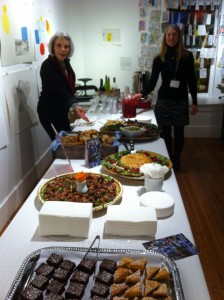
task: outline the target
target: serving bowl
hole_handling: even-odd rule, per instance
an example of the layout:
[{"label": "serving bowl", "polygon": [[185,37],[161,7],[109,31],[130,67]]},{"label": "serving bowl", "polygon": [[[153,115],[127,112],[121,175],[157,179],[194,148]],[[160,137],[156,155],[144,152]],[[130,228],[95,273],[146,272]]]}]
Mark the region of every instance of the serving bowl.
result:
[{"label": "serving bowl", "polygon": [[127,137],[132,138],[139,137],[145,133],[146,129],[144,128],[140,128],[136,126],[129,126],[127,127],[121,127],[120,129],[124,136],[125,135]]},{"label": "serving bowl", "polygon": [[152,119],[151,118],[147,116],[142,116],[140,115],[135,118],[139,123],[150,124],[151,124]]}]

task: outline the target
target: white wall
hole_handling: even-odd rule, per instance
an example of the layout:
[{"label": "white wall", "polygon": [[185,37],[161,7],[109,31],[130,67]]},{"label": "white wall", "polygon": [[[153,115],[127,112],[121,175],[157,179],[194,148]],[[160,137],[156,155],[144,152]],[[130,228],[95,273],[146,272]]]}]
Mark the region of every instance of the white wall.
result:
[{"label": "white wall", "polygon": [[[1,167],[0,176],[0,231],[4,225],[12,214],[25,198],[42,175],[52,158],[51,150],[50,152],[49,149],[51,141],[39,123],[26,129],[14,136],[9,136],[9,144],[4,148],[0,150],[0,163]],[[63,13],[64,9],[63,0],[37,0],[32,2],[33,8],[36,5],[50,11],[55,22],[51,25],[53,30],[59,30],[56,28],[66,28],[66,14]],[[12,66],[4,67],[0,67],[1,76],[2,75],[8,72],[24,69],[24,63]],[[3,88],[2,76],[0,78],[0,100],[5,108],[5,96]],[[38,62],[34,62],[29,66],[33,71],[33,75],[36,76]],[[38,96],[37,94],[36,104],[38,100]]]},{"label": "white wall", "polygon": [[[68,11],[68,31],[73,37],[76,47],[76,51],[72,60],[72,64],[75,70],[77,78],[87,77],[93,79],[90,83],[99,87],[100,79],[107,75],[111,78],[116,77],[118,87],[123,90],[126,85],[132,86],[132,76],[135,71],[139,70],[138,65],[138,41],[139,37],[138,32],[138,0],[85,0],[79,1],[79,15],[77,20],[77,1],[67,0],[66,3]],[[102,45],[102,33],[105,28],[120,29],[122,34],[122,45]],[[120,70],[120,58],[130,58],[132,64],[130,70]]]}]

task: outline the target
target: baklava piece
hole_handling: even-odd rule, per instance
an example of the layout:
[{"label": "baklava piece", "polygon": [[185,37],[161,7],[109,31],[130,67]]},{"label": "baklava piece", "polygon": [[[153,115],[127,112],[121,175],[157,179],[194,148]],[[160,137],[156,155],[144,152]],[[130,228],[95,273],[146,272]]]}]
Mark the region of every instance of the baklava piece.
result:
[{"label": "baklava piece", "polygon": [[142,274],[145,269],[147,262],[146,258],[144,258],[139,260],[134,260],[133,262],[129,263],[127,267],[132,270],[135,271],[140,270]]},{"label": "baklava piece", "polygon": [[170,276],[169,272],[164,268],[161,268],[157,274],[153,277],[153,280],[164,281],[164,280],[168,280]]},{"label": "baklava piece", "polygon": [[138,270],[132,274],[128,275],[125,279],[125,283],[128,284],[132,285],[137,283],[137,282],[141,281],[141,272],[142,271]]},{"label": "baklava piece", "polygon": [[125,281],[126,277],[131,274],[132,274],[132,271],[131,270],[126,268],[121,267],[117,269],[114,274],[114,280],[113,278],[114,283],[120,283],[124,281]]},{"label": "baklava piece", "polygon": [[35,271],[37,275],[41,275],[49,278],[52,277],[55,271],[53,267],[48,265],[45,263],[41,263],[40,265]]},{"label": "baklava piece", "polygon": [[26,300],[41,300],[43,299],[43,295],[42,291],[32,286],[29,286],[23,290],[21,294],[21,299]]},{"label": "baklava piece", "polygon": [[127,290],[129,286],[125,284],[114,284],[116,283],[112,284],[111,289],[111,298],[113,299],[114,296],[118,296],[122,294],[123,292]]},{"label": "baklava piece", "polygon": [[77,282],[71,282],[69,286],[68,287],[68,288],[65,293],[65,298],[68,299],[81,299],[83,297],[85,289],[85,285],[82,284]]},{"label": "baklava piece", "polygon": [[71,273],[74,269],[76,265],[75,264],[75,263],[70,260],[66,259],[64,259],[62,263],[61,263],[59,267],[68,271],[69,271],[70,275]]},{"label": "baklava piece", "polygon": [[99,272],[96,277],[96,282],[99,282],[104,284],[108,286],[110,286],[113,282],[113,275],[110,273],[106,271],[99,271]]},{"label": "baklava piece", "polygon": [[48,284],[47,288],[46,292],[49,293],[53,293],[61,295],[64,291],[64,283],[58,281],[54,279],[49,283],[49,286]]},{"label": "baklava piece", "polygon": [[137,297],[141,297],[142,295],[142,283],[141,281],[139,282],[127,289],[124,293],[124,297],[132,298]]},{"label": "baklava piece", "polygon": [[46,262],[47,262],[47,264],[56,268],[60,267],[59,266],[63,261],[63,256],[55,253],[52,253],[48,258]]},{"label": "baklava piece", "polygon": [[120,267],[127,267],[129,263],[133,262],[134,260],[134,259],[127,257],[122,257],[121,260],[118,265],[118,269]]},{"label": "baklava piece", "polygon": [[149,280],[153,278],[158,273],[160,269],[159,267],[155,266],[149,267],[151,266],[146,266],[145,271],[145,279]]},{"label": "baklava piece", "polygon": [[145,283],[144,296],[150,296],[161,284],[159,282],[152,280],[147,280],[146,278]]},{"label": "baklava piece", "polygon": [[109,259],[103,259],[102,262],[101,262],[99,267],[100,271],[104,271],[103,270],[108,272],[112,274],[114,274],[115,270],[117,269],[117,265],[116,261]]},{"label": "baklava piece", "polygon": [[90,274],[82,271],[76,270],[75,270],[70,279],[71,282],[77,282],[82,284],[87,285],[89,280]]},{"label": "baklava piece", "polygon": [[102,297],[105,298],[109,295],[109,287],[104,284],[97,282],[96,281],[92,289],[91,290],[91,297],[96,296]]},{"label": "baklava piece", "polygon": [[55,272],[53,276],[54,279],[59,281],[63,283],[66,283],[69,278],[70,274],[69,271],[61,268],[58,268]]},{"label": "baklava piece", "polygon": [[85,258],[83,259],[82,259],[78,267],[78,269],[84,272],[86,272],[90,274],[92,274],[95,269],[96,263],[97,262],[93,259],[89,258]]},{"label": "baklava piece", "polygon": [[158,297],[167,297],[168,295],[168,289],[166,284],[165,283],[161,284],[158,288],[158,289],[155,290],[152,294],[152,296],[157,298]]},{"label": "baklava piece", "polygon": [[37,275],[31,282],[30,284],[36,288],[38,288],[40,290],[44,291],[46,288],[48,284],[49,280],[47,277],[41,275]]}]

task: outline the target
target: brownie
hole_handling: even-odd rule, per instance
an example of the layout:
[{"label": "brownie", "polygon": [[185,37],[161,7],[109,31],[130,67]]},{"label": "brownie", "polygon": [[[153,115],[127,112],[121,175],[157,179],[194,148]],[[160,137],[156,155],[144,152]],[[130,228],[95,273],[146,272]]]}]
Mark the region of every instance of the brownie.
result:
[{"label": "brownie", "polygon": [[63,283],[67,282],[67,279],[68,281],[70,275],[69,271],[61,268],[58,268],[55,272],[53,276],[53,278]]},{"label": "brownie", "polygon": [[101,283],[97,282],[96,281],[92,289],[91,290],[91,297],[96,296],[98,296],[106,298],[109,294],[109,287]]},{"label": "brownie", "polygon": [[103,270],[104,271],[99,271],[99,272],[96,277],[96,282],[99,282],[104,284],[108,286],[110,286],[112,284],[113,280],[113,276],[112,274],[108,272]]},{"label": "brownie", "polygon": [[53,293],[61,295],[64,291],[64,285],[63,283],[58,281],[54,279],[49,283],[49,286],[48,284],[47,288],[46,292],[49,293]]},{"label": "brownie", "polygon": [[35,287],[43,291],[44,290],[45,290],[48,284],[49,280],[48,278],[42,275],[37,275],[31,282],[30,284]]},{"label": "brownie", "polygon": [[90,274],[92,274],[95,269],[96,261],[90,258],[83,258],[78,267],[78,269],[84,272],[86,272]]},{"label": "brownie", "polygon": [[117,265],[116,261],[109,259],[103,259],[99,267],[100,271],[104,271],[103,270],[108,272],[112,274],[114,274],[115,271],[117,267]]},{"label": "brownie", "polygon": [[70,279],[71,283],[73,281],[87,285],[87,284],[89,280],[90,274],[79,270],[75,270],[73,274],[72,274]]},{"label": "brownie", "polygon": [[70,260],[66,259],[64,259],[62,263],[61,263],[59,267],[68,271],[71,273],[75,267],[76,266],[75,263]]},{"label": "brownie", "polygon": [[77,282],[71,282],[67,289],[65,293],[65,299],[71,298],[74,299],[81,299],[83,297],[85,289],[85,285]]},{"label": "brownie", "polygon": [[46,262],[47,262],[47,264],[56,268],[60,267],[59,266],[63,261],[63,256],[55,253],[52,253],[48,258]]},{"label": "brownie", "polygon": [[26,300],[41,300],[43,299],[43,295],[42,291],[32,286],[30,286],[26,287],[22,292],[21,295],[21,299]]},{"label": "brownie", "polygon": [[49,278],[53,276],[51,275],[53,275],[55,271],[53,267],[48,265],[45,263],[41,263],[41,264],[35,271],[37,275],[41,275]]},{"label": "brownie", "polygon": [[50,295],[49,293],[45,299],[46,300],[64,300],[64,297],[60,295],[54,293],[50,293]]},{"label": "brownie", "polygon": [[106,298],[95,295],[92,299],[93,300],[106,300],[110,298]]}]

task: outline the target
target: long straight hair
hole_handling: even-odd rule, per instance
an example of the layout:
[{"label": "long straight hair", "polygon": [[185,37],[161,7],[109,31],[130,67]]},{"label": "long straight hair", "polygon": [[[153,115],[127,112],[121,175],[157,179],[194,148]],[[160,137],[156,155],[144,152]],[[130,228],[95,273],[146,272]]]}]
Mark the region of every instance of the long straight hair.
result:
[{"label": "long straight hair", "polygon": [[188,55],[187,51],[184,46],[183,41],[183,37],[180,28],[176,25],[171,25],[167,26],[164,32],[163,38],[161,44],[159,55],[162,61],[165,61],[165,57],[167,52],[168,47],[166,41],[166,37],[167,33],[170,28],[174,29],[177,32],[178,36],[178,40],[177,44],[174,48],[176,49],[176,60],[179,60],[184,57]]}]

